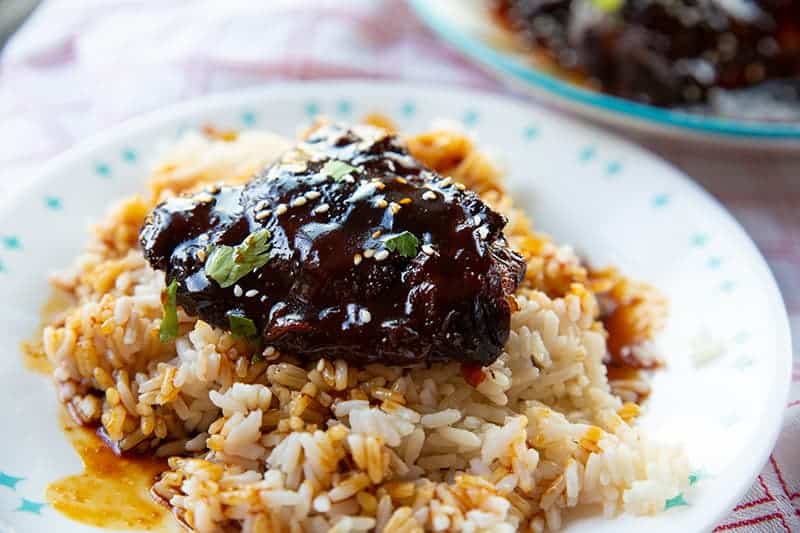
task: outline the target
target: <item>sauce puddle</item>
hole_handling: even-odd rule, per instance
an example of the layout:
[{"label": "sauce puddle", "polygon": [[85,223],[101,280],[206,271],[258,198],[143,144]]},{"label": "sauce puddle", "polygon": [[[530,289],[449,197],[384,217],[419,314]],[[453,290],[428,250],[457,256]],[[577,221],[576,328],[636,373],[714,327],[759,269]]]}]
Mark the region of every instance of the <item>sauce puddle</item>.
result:
[{"label": "sauce puddle", "polygon": [[45,498],[52,507],[72,520],[102,528],[172,532],[182,531],[168,509],[152,500],[149,491],[155,477],[167,468],[166,462],[146,457],[119,457],[90,429],[76,425],[65,412],[61,417],[63,431],[84,463],[84,472],[69,476],[48,485]]},{"label": "sauce puddle", "polygon": [[23,364],[27,369],[42,374],[51,375],[53,368],[45,353],[42,340],[42,333],[45,327],[53,323],[74,305],[76,298],[64,290],[53,287],[48,299],[40,311],[41,325],[29,341],[22,342],[20,346]]}]

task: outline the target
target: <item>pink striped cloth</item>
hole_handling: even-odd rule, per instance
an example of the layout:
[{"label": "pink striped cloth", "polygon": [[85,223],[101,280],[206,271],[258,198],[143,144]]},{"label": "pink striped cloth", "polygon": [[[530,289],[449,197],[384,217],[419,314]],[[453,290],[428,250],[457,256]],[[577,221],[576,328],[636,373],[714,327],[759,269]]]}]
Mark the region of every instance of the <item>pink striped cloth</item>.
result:
[{"label": "pink striped cloth", "polygon": [[[326,1],[276,0],[257,2],[250,0],[52,0],[46,2],[12,40],[0,60],[0,196],[23,182],[43,161],[80,140],[130,116],[209,93],[263,84],[269,80],[358,77],[434,81],[504,92],[503,87],[438,40],[413,15],[401,0],[330,0]],[[796,338],[800,332],[800,163],[800,156],[745,150],[704,149],[695,144],[636,138],[695,177],[733,212],[755,239],[780,282]],[[780,439],[768,463],[746,497],[715,530],[751,532],[800,531],[800,365],[795,365],[793,390]]]}]

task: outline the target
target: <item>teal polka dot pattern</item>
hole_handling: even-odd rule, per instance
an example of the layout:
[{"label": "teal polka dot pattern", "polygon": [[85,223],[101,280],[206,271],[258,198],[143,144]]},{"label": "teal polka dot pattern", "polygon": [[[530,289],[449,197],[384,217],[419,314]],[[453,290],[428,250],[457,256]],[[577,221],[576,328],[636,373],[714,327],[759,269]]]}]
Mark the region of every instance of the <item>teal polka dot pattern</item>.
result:
[{"label": "teal polka dot pattern", "polygon": [[619,161],[610,161],[606,166],[606,176],[613,177],[621,173],[623,166]]},{"label": "teal polka dot pattern", "polygon": [[412,101],[405,101],[402,105],[400,112],[404,117],[409,118],[416,114],[416,104]]},{"label": "teal polka dot pattern", "polygon": [[14,511],[20,512],[24,512],[37,515],[41,515],[41,510],[49,504],[42,502],[38,502],[22,498],[20,505]]},{"label": "teal polka dot pattern", "polygon": [[727,293],[733,292],[736,286],[734,282],[731,280],[724,280],[720,285],[720,289],[722,292]]},{"label": "teal polka dot pattern", "polygon": [[523,137],[529,141],[534,139],[539,136],[539,131],[537,127],[531,125],[525,128],[523,132]]},{"label": "teal polka dot pattern", "polygon": [[691,471],[688,478],[690,487],[697,483],[710,477],[707,471],[701,467],[700,469]]},{"label": "teal polka dot pattern", "polygon": [[586,146],[581,149],[578,156],[578,160],[585,163],[591,161],[595,157],[596,153],[596,149],[592,146]]},{"label": "teal polka dot pattern", "polygon": [[668,205],[670,201],[669,195],[661,193],[653,197],[652,202],[653,207],[658,208],[662,208]]},{"label": "teal polka dot pattern", "polygon": [[689,242],[690,246],[695,247],[699,247],[703,246],[707,243],[708,239],[708,235],[701,233],[696,233],[690,237]]},{"label": "teal polka dot pattern", "polygon": [[24,480],[25,478],[13,476],[4,472],[0,471],[0,486],[8,488],[12,490],[16,490],[16,485],[20,482]]},{"label": "teal polka dot pattern", "polygon": [[255,125],[257,121],[257,116],[254,111],[248,110],[244,110],[241,115],[241,122],[247,127],[251,127]]},{"label": "teal polka dot pattern", "polygon": [[55,196],[46,196],[44,200],[46,207],[52,210],[60,210],[62,207],[62,202],[60,198]]},{"label": "teal polka dot pattern", "polygon": [[672,498],[666,500],[665,502],[664,509],[665,511],[676,507],[687,506],[690,504],[687,502],[683,493],[679,493]]},{"label": "teal polka dot pattern", "polygon": [[20,239],[16,236],[13,235],[3,236],[2,241],[3,247],[8,250],[17,250],[21,249],[21,243]]},{"label": "teal polka dot pattern", "polygon": [[305,104],[305,113],[309,118],[313,118],[317,116],[320,112],[320,105],[315,102],[309,102]]},{"label": "teal polka dot pattern", "polygon": [[336,109],[338,114],[342,116],[349,116],[352,111],[352,104],[347,100],[342,100],[337,103]]},{"label": "teal polka dot pattern", "polygon": [[707,264],[708,268],[713,269],[719,269],[722,264],[722,258],[718,257],[710,257],[707,262]]},{"label": "teal polka dot pattern", "polygon": [[122,160],[128,163],[133,163],[137,162],[138,158],[138,154],[133,148],[127,148],[122,151]]},{"label": "teal polka dot pattern", "polygon": [[479,117],[477,111],[473,110],[467,110],[462,117],[462,121],[465,125],[470,126],[477,124]]},{"label": "teal polka dot pattern", "polygon": [[111,168],[109,164],[105,163],[97,163],[95,166],[95,171],[97,175],[103,178],[109,178],[111,175]]}]

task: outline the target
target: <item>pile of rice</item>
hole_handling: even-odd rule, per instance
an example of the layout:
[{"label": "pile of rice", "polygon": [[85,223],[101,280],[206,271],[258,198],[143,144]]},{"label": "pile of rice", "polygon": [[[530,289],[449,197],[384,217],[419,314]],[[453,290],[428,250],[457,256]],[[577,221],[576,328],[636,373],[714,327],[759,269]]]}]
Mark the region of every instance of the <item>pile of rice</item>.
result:
[{"label": "pile of rice", "polygon": [[[161,199],[212,183],[242,182],[288,147],[288,141],[265,131],[225,132],[210,130],[185,136],[161,161],[148,181],[149,197],[124,200],[94,232],[92,242],[71,271],[54,276],[51,282],[72,304],[43,330],[43,347],[53,367],[60,398],[80,422],[100,425],[119,450],[169,457],[169,467],[152,488],[186,526],[198,531],[336,531],[550,531],[562,528],[562,516],[573,507],[596,503],[609,518],[621,511],[643,515],[663,510],[665,501],[685,489],[690,469],[682,449],[649,442],[632,424],[640,409],[613,392],[605,375],[606,333],[598,318],[600,302],[611,290],[649,292],[611,271],[592,276],[568,246],[557,246],[537,232],[504,192],[496,169],[460,132],[435,131],[407,139],[411,152],[429,166],[466,184],[509,218],[508,240],[528,258],[528,275],[517,295],[509,340],[501,357],[468,384],[458,363],[402,368],[378,365],[355,368],[340,360],[303,361],[269,348],[261,355],[226,332],[179,311],[180,336],[168,345],[159,341],[164,275],[149,268],[136,241],[146,213]],[[655,330],[664,308],[658,298],[642,297],[635,327]]]}]

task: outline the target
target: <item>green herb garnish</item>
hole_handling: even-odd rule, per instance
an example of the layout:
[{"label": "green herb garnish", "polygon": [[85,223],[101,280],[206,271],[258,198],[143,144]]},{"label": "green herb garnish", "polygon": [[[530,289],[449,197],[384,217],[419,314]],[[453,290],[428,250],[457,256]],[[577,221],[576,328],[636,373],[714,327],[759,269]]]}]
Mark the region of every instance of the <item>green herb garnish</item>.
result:
[{"label": "green herb garnish", "polygon": [[625,0],[591,0],[593,5],[598,9],[603,12],[609,14],[613,13],[619,10],[624,4]]},{"label": "green herb garnish", "polygon": [[347,175],[353,173],[357,173],[361,171],[360,169],[352,166],[345,162],[335,159],[331,159],[326,162],[324,166],[320,169],[319,173],[324,176],[328,176],[338,181],[342,179]]},{"label": "green herb garnish", "polygon": [[233,336],[245,340],[252,340],[257,334],[257,329],[254,322],[243,314],[236,312],[228,312],[228,318],[230,330]]},{"label": "green herb garnish", "polygon": [[386,248],[391,251],[397,251],[401,256],[409,258],[417,256],[418,251],[419,241],[412,233],[405,231],[397,235],[391,237],[385,241]]},{"label": "green herb garnish", "polygon": [[263,229],[252,233],[236,246],[220,245],[211,247],[205,266],[205,271],[208,276],[216,281],[223,288],[230,287],[251,272],[265,265],[269,259],[268,252],[271,246],[270,239],[270,231]]},{"label": "green herb garnish", "polygon": [[177,337],[178,331],[177,305],[176,303],[177,281],[173,279],[166,289],[166,298],[163,307],[163,314],[159,332],[159,338],[162,343],[166,343],[171,341]]}]

